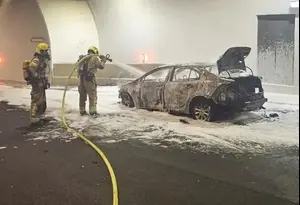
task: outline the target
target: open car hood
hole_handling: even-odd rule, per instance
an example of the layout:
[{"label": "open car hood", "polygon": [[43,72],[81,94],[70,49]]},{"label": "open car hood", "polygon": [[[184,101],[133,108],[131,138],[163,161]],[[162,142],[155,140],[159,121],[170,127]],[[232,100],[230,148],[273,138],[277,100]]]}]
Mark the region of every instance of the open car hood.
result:
[{"label": "open car hood", "polygon": [[237,69],[246,70],[245,62],[244,61],[246,57],[250,54],[251,50],[251,48],[249,47],[232,47],[228,49],[227,49],[225,53],[221,56],[217,62],[219,73],[220,73],[227,70],[233,69]]}]

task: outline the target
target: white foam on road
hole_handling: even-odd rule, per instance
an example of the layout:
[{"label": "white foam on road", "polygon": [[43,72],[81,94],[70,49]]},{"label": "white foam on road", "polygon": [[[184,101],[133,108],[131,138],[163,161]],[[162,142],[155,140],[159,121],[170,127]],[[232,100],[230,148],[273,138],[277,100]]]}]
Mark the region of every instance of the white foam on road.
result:
[{"label": "white foam on road", "polygon": [[[72,126],[78,129],[83,130],[97,141],[112,143],[130,139],[137,139],[143,142],[163,146],[168,146],[172,145],[184,147],[185,146],[191,146],[196,149],[206,149],[209,147],[213,147],[224,150],[236,152],[261,152],[281,146],[299,146],[299,95],[283,95],[268,93],[265,94],[269,101],[265,106],[268,112],[277,112],[279,115],[279,119],[267,119],[263,117],[264,111],[253,112],[244,114],[222,123],[210,123],[191,120],[190,118],[175,116],[160,112],[150,112],[143,110],[130,109],[123,106],[118,103],[118,87],[114,86],[98,87],[98,112],[102,115],[96,119],[87,116],[81,117],[78,112],[78,94],[77,89],[70,89],[67,94],[66,107],[66,116]],[[14,88],[0,85],[0,100],[6,100],[15,105],[28,106],[30,102],[30,92],[29,88]],[[61,98],[64,90],[56,89],[47,90],[48,114],[59,119],[60,115]],[[178,121],[183,118],[190,123],[184,124]],[[236,125],[241,122],[246,125]]]}]

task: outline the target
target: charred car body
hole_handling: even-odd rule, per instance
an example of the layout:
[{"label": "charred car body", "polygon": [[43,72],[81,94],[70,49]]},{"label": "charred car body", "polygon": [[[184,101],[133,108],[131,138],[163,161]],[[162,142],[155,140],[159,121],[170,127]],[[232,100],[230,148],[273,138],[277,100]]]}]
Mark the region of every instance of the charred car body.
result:
[{"label": "charred car body", "polygon": [[219,59],[216,64],[204,63],[166,65],[156,68],[133,81],[121,86],[119,93],[119,98],[121,98],[123,104],[129,107],[136,107],[140,109],[158,110],[162,111],[182,113],[191,115],[193,118],[206,121],[213,121],[220,112],[227,111],[233,112],[252,111],[260,109],[267,100],[264,96],[264,92],[262,87],[261,78],[254,76],[252,70],[245,65],[245,59],[249,54],[252,48],[246,47],[232,47],[227,50]]}]

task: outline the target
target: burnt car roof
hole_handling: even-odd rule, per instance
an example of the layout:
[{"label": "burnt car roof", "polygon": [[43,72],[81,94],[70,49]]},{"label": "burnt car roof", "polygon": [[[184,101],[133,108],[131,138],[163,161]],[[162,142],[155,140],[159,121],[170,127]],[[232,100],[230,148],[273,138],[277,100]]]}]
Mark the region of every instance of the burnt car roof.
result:
[{"label": "burnt car roof", "polygon": [[124,84],[125,85],[130,84],[130,83],[138,80],[142,78],[152,72],[156,72],[154,71],[157,70],[170,67],[192,67],[197,69],[198,67],[199,69],[202,68],[216,66],[218,65],[216,63],[206,62],[195,62],[193,63],[185,63],[171,64],[167,64],[156,67],[154,67],[154,69],[149,71],[145,73],[141,76],[132,81],[129,82]]},{"label": "burnt car roof", "polygon": [[187,63],[171,64],[167,64],[157,67],[156,68],[156,69],[160,68],[171,67],[203,67],[212,66],[216,66],[216,63],[206,62],[197,62],[193,63]]}]

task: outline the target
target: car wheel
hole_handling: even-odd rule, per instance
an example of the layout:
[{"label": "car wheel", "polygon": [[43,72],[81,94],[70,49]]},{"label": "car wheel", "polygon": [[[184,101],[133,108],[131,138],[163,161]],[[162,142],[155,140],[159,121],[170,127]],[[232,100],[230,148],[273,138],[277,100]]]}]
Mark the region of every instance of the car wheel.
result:
[{"label": "car wheel", "polygon": [[134,107],[134,103],[131,97],[128,93],[122,93],[121,96],[121,100],[122,104],[128,107]]},{"label": "car wheel", "polygon": [[215,113],[215,108],[212,103],[206,102],[195,102],[193,106],[191,111],[193,112],[191,113],[194,119],[198,120],[207,121],[209,122],[214,121]]}]

